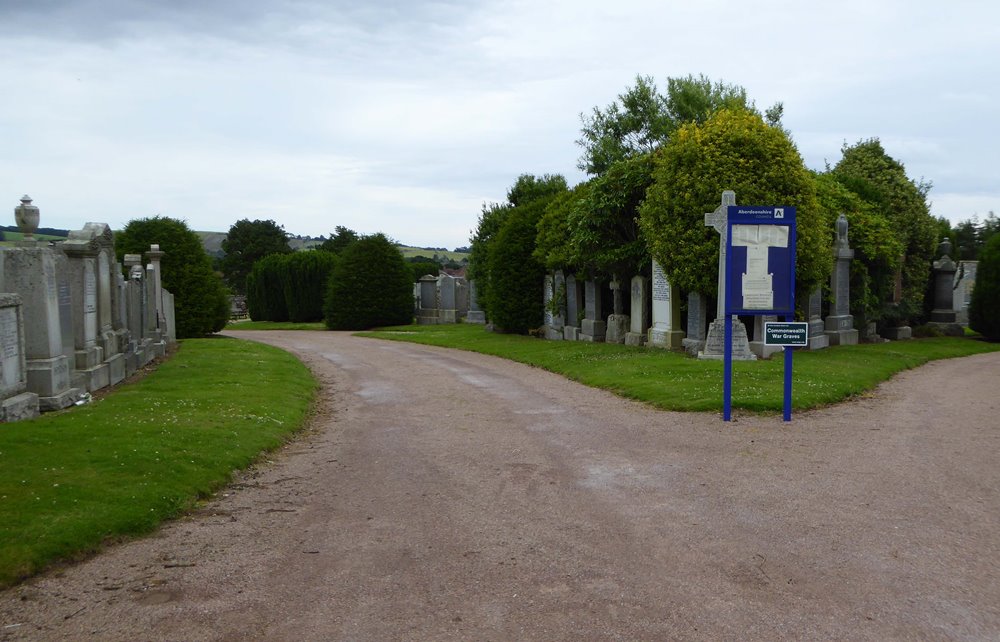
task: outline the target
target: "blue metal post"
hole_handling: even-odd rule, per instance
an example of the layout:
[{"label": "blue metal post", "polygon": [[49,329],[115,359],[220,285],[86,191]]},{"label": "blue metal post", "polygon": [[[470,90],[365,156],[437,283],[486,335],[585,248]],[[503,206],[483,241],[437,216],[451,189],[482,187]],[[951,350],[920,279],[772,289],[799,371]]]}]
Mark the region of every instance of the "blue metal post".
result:
[{"label": "blue metal post", "polygon": [[732,317],[726,310],[724,325],[724,388],[723,392],[724,410],[724,421],[731,421],[731,415],[732,372]]},{"label": "blue metal post", "polygon": [[[793,358],[794,346],[784,346],[785,357],[784,360],[784,393],[783,418],[785,422],[791,422],[791,417],[792,384]],[[785,315],[785,321],[788,322],[794,321],[794,315]]]}]

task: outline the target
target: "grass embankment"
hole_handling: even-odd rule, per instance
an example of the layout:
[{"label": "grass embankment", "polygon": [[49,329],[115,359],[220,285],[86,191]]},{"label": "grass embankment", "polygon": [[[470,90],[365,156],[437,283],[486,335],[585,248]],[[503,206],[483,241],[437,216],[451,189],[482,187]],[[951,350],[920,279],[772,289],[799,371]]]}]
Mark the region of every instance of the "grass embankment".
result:
[{"label": "grass embankment", "polygon": [[[722,407],[722,361],[698,361],[680,353],[612,344],[554,341],[486,332],[482,326],[461,324],[386,328],[363,336],[449,347],[489,354],[540,367],[587,385],[600,388],[668,410],[691,411],[720,411]],[[969,339],[944,337],[876,344],[836,347],[818,351],[797,351],[794,356],[793,377],[793,408],[801,410],[837,402],[869,390],[898,372],[934,360],[1000,350],[1000,345]],[[770,361],[734,362],[733,389],[733,407],[753,411],[780,411],[783,406],[783,355],[777,353]]]},{"label": "grass embankment", "polygon": [[295,322],[275,322],[243,320],[228,323],[224,329],[225,331],[234,330],[327,330],[324,322],[309,322],[305,323]]},{"label": "grass embankment", "polygon": [[72,559],[95,550],[108,540],[148,532],[164,520],[177,515],[227,482],[234,470],[248,466],[263,451],[279,446],[288,435],[302,426],[317,385],[305,366],[287,352],[252,342],[221,338],[182,341],[178,353],[143,380],[124,386],[92,404],[22,422],[0,425],[0,586],[7,586],[59,560]]}]

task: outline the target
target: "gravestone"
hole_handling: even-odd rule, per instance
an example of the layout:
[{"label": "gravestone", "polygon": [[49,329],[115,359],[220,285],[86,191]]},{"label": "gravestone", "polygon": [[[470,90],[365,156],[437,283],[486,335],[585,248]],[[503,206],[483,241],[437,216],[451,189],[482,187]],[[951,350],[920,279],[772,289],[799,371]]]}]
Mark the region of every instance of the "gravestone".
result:
[{"label": "gravestone", "polygon": [[829,340],[829,345],[853,345],[858,343],[858,331],[854,328],[853,317],[850,313],[850,264],[855,252],[849,247],[848,232],[848,222],[844,214],[840,214],[836,223],[837,238],[833,252],[835,260],[834,270],[831,276],[831,291],[833,298],[831,313],[825,320],[825,333]]},{"label": "gravestone", "polygon": [[825,326],[821,317],[822,313],[822,288],[818,287],[811,293],[808,304],[808,349],[813,350],[823,349],[829,346],[829,339],[824,331]]},{"label": "gravestone", "polygon": [[420,291],[420,308],[417,317],[418,324],[435,324],[439,323],[437,298],[438,294],[437,285],[437,277],[429,274],[423,276],[419,279]]},{"label": "gravestone", "polygon": [[466,319],[469,311],[469,282],[464,278],[458,276],[455,281],[456,308],[459,319]]},{"label": "gravestone", "polygon": [[684,337],[684,332],[680,330],[681,322],[680,307],[674,286],[669,282],[661,265],[655,259],[652,263],[652,315],[651,320],[652,324],[648,331],[648,342],[651,346],[671,349],[680,348]]},{"label": "gravestone", "polygon": [[625,336],[625,345],[642,346],[647,342],[647,332],[649,328],[649,311],[647,303],[649,298],[649,279],[643,276],[634,276],[631,281],[630,291],[631,295],[630,318],[630,330]]},{"label": "gravestone", "polygon": [[680,341],[683,348],[690,356],[696,356],[705,348],[707,309],[707,301],[705,295],[695,292],[689,292],[688,297],[687,336]]},{"label": "gravestone", "polygon": [[959,337],[964,336],[964,331],[957,318],[957,313],[954,308],[954,295],[953,291],[957,269],[955,262],[948,256],[952,248],[949,238],[945,238],[939,245],[939,251],[942,257],[933,263],[934,299],[929,326],[936,328],[946,335]]},{"label": "gravestone", "polygon": [[485,314],[479,307],[477,290],[475,281],[468,281],[469,299],[469,310],[466,319],[466,323],[485,324]]},{"label": "gravestone", "polygon": [[0,297],[0,422],[11,422],[36,417],[39,413],[39,399],[37,393],[27,391],[27,373],[25,353],[25,328],[21,300],[19,295],[11,293],[2,293]]},{"label": "gravestone", "polygon": [[582,322],[579,339],[588,342],[604,342],[606,337],[606,324],[600,317],[602,310],[602,292],[599,282],[588,279],[585,283],[585,292],[584,303],[585,317]]},{"label": "gravestone", "polygon": [[437,280],[439,308],[438,313],[439,323],[456,323],[458,319],[456,292],[456,278],[446,274],[441,274]]},{"label": "gravestone", "polygon": [[573,273],[566,276],[566,309],[567,319],[563,329],[564,339],[569,340],[578,340],[580,332],[580,324],[583,314],[583,295],[580,284]]},{"label": "gravestone", "polygon": [[[26,365],[25,370],[27,390],[37,394],[39,408],[44,411],[66,408],[77,400],[81,391],[74,388],[71,375],[73,364],[74,347],[70,314],[68,292],[60,292],[60,277],[65,282],[67,277],[59,272],[59,266],[66,267],[66,259],[47,246],[5,248],[0,257],[1,291],[19,294],[21,305],[21,314],[27,321],[24,331]],[[67,328],[69,332],[68,345],[65,345]],[[68,314],[64,320],[60,315],[64,312]]]},{"label": "gravestone", "polygon": [[623,304],[621,290],[621,284],[616,275],[613,280],[609,283],[613,298],[613,313],[609,316],[607,321],[605,342],[612,343],[625,344],[625,336],[629,328],[630,320],[628,315],[623,314]]},{"label": "gravestone", "polygon": [[140,367],[147,363],[146,354],[148,340],[144,336],[144,324],[143,287],[142,281],[145,272],[141,265],[142,257],[138,254],[125,254],[123,262],[128,272],[128,278],[125,284],[125,296],[127,327],[130,339],[128,348],[125,352],[126,356],[126,371],[132,374]]},{"label": "gravestone", "polygon": [[978,261],[961,261],[956,276],[956,282],[953,288],[953,308],[956,312],[956,316],[957,322],[963,325],[968,325],[968,307],[971,301],[971,295],[975,284]]},{"label": "gravestone", "polygon": [[546,276],[545,285],[545,338],[551,340],[564,340],[563,330],[565,323],[566,288],[564,273],[560,270]]},{"label": "gravestone", "polygon": [[765,359],[770,359],[773,354],[782,351],[782,346],[766,345],[764,337],[764,323],[778,321],[777,315],[754,315],[754,330],[753,339],[749,344],[751,350],[758,358]]},{"label": "gravestone", "polygon": [[[704,348],[698,355],[698,359],[723,359],[725,347],[725,306],[726,292],[725,288],[727,259],[726,254],[728,231],[728,206],[736,204],[735,192],[726,189],[722,194],[720,204],[715,210],[704,215],[704,224],[713,228],[720,234],[719,269],[717,292],[716,318],[710,324]],[[756,360],[757,357],[750,349],[746,328],[742,322],[734,315],[732,319],[732,360]]]}]

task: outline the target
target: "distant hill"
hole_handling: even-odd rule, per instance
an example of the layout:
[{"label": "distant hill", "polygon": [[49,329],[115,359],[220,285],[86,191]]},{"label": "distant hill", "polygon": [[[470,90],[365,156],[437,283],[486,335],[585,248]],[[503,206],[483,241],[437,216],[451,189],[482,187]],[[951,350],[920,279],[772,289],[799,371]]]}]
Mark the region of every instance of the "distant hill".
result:
[{"label": "distant hill", "polygon": [[[413,247],[400,245],[399,249],[405,258],[410,258],[418,256],[424,256],[431,260],[437,260],[443,262],[453,261],[459,263],[468,258],[468,253],[449,251],[442,248]],[[227,233],[221,232],[197,231],[206,252],[214,258],[221,258],[224,254],[222,247],[222,241],[227,237]],[[325,239],[321,238],[297,236],[289,238],[289,246],[296,251],[314,248],[322,244]]]}]

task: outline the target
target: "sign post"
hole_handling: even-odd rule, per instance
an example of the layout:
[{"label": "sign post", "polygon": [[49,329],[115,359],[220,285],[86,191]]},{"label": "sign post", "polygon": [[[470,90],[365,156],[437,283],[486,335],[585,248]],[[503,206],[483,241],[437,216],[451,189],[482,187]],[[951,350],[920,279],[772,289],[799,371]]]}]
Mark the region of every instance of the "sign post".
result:
[{"label": "sign post", "polygon": [[[724,372],[723,392],[724,400],[724,421],[731,421],[732,377],[732,315],[776,315],[784,317],[785,324],[765,323],[765,344],[785,346],[784,379],[784,421],[791,421],[792,347],[807,344],[807,323],[794,323],[796,212],[795,207],[729,205],[727,214],[727,257],[724,295],[725,325]],[[784,343],[769,343],[767,326],[784,326],[772,329],[776,341],[789,341]]]}]

